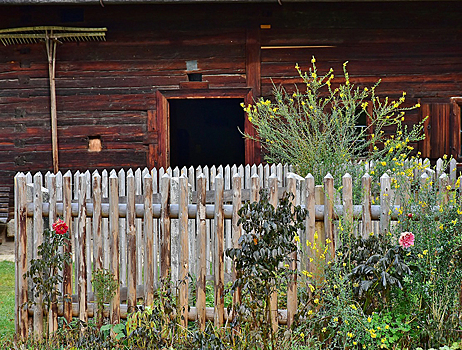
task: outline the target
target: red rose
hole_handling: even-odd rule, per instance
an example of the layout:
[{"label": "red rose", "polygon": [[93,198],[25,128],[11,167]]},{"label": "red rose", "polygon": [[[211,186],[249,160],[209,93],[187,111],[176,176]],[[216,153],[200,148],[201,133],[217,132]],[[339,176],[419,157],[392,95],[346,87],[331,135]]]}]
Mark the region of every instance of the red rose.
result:
[{"label": "red rose", "polygon": [[408,218],[410,218],[410,220],[413,216],[413,214],[412,213],[408,213]]},{"label": "red rose", "polygon": [[56,233],[61,235],[66,233],[68,231],[68,227],[66,223],[63,220],[59,219],[54,223],[53,222],[52,226],[53,229]]}]

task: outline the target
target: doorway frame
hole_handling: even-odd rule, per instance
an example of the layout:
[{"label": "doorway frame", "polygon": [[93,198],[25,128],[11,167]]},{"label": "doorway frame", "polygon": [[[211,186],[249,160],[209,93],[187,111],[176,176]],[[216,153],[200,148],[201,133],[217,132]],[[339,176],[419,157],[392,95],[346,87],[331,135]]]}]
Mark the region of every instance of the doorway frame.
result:
[{"label": "doorway frame", "polygon": [[[224,98],[243,99],[245,105],[253,103],[253,97],[252,88],[212,88],[210,89],[193,89],[159,90],[156,91],[156,106],[155,113],[148,113],[148,126],[149,132],[153,130],[157,130],[157,147],[149,147],[147,161],[149,168],[158,168],[162,167],[166,168],[170,166],[170,114],[169,101],[177,99],[219,99]],[[246,138],[245,141],[245,164],[260,163],[260,147],[259,142]],[[256,137],[256,130],[246,117],[244,120],[244,132],[252,137]]]}]

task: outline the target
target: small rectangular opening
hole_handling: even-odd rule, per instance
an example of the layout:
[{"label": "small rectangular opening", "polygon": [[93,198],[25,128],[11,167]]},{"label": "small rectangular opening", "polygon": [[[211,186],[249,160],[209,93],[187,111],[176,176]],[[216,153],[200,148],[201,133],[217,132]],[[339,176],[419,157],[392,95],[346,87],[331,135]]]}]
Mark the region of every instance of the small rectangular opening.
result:
[{"label": "small rectangular opening", "polygon": [[89,136],[88,139],[88,151],[91,152],[101,152],[102,148],[101,138],[98,134],[98,136]]},{"label": "small rectangular opening", "polygon": [[188,75],[188,81],[196,81],[201,82],[202,80],[202,74],[200,73],[190,73],[186,74]]}]

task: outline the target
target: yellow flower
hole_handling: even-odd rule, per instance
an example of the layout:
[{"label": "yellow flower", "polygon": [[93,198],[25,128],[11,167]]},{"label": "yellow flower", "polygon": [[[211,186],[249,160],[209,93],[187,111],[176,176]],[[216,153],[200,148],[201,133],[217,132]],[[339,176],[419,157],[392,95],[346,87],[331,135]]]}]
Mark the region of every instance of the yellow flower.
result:
[{"label": "yellow flower", "polygon": [[338,318],[336,317],[334,317],[333,320],[334,322],[338,322]]},{"label": "yellow flower", "polygon": [[308,311],[308,315],[310,315],[314,313],[312,312],[314,311],[310,310]]},{"label": "yellow flower", "polygon": [[385,328],[386,329],[388,330],[390,328],[389,325],[386,325]]},{"label": "yellow flower", "polygon": [[353,310],[357,310],[357,307],[353,304],[350,305],[350,306]]},{"label": "yellow flower", "polygon": [[300,239],[298,235],[297,234],[294,238],[294,239],[296,242],[300,242]]},{"label": "yellow flower", "polygon": [[302,333],[304,332],[300,333],[300,336],[303,340],[304,336],[304,333]]},{"label": "yellow flower", "polygon": [[368,317],[367,320],[369,323],[372,322],[372,318],[370,317]]},{"label": "yellow flower", "polygon": [[314,298],[314,303],[317,304],[319,303],[319,299],[317,297],[315,300]]},{"label": "yellow flower", "polygon": [[325,328],[324,326],[322,329],[322,332],[326,332],[327,330],[326,326]]},{"label": "yellow flower", "polygon": [[371,338],[375,338],[378,336],[376,334],[371,332],[371,334],[370,332]]},{"label": "yellow flower", "polygon": [[330,239],[326,239],[326,244],[330,244],[332,241]]},{"label": "yellow flower", "polygon": [[348,332],[347,335],[349,338],[353,338],[354,336],[354,334],[350,332]]},{"label": "yellow flower", "polygon": [[316,61],[315,57],[314,56],[311,60],[311,63],[315,63]]}]

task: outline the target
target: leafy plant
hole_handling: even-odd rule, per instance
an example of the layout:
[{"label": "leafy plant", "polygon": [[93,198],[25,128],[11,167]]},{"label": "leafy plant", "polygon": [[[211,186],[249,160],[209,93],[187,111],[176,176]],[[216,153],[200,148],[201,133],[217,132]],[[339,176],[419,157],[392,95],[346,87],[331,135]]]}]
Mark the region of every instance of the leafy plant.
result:
[{"label": "leafy plant", "polygon": [[177,299],[172,292],[171,285],[168,280],[162,281],[160,289],[155,291],[154,300],[153,304],[147,307],[143,310],[136,311],[129,316],[127,322],[126,327],[129,345],[144,349],[156,349],[173,346],[173,344],[180,345],[186,341],[185,334],[185,330],[181,328],[175,300]]},{"label": "leafy plant", "polygon": [[304,220],[307,212],[299,206],[294,207],[290,202],[294,195],[285,193],[282,199],[276,208],[270,203],[267,191],[261,189],[259,202],[247,203],[240,209],[239,214],[240,218],[238,222],[242,226],[245,233],[239,239],[240,248],[234,248],[226,250],[226,255],[234,260],[237,272],[237,278],[231,289],[234,293],[239,287],[243,296],[241,304],[233,306],[238,314],[233,324],[245,324],[263,349],[274,348],[276,341],[271,326],[270,296],[280,284],[288,283],[296,272],[288,268],[292,262],[290,254],[297,251],[297,231],[304,229]]},{"label": "leafy plant", "polygon": [[105,269],[99,269],[94,272],[92,280],[92,284],[94,288],[95,292],[96,301],[97,309],[97,324],[100,328],[103,324],[104,312],[104,303],[110,303],[114,295],[118,285],[118,281],[114,277],[114,276],[109,270]]},{"label": "leafy plant", "polygon": [[391,290],[396,287],[402,289],[404,277],[411,274],[411,270],[404,260],[405,251],[398,245],[393,246],[388,241],[382,237],[371,236],[366,239],[358,238],[347,246],[345,245],[338,250],[337,255],[342,258],[343,263],[349,268],[351,272],[346,274],[346,278],[351,282],[353,295],[358,299],[366,313],[370,313],[386,305],[389,300]]}]

